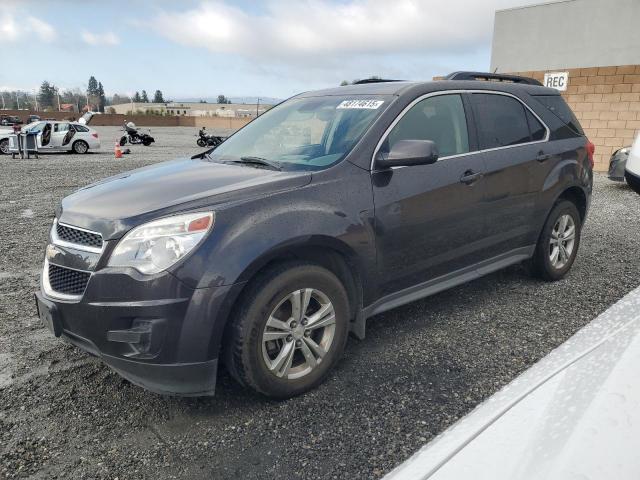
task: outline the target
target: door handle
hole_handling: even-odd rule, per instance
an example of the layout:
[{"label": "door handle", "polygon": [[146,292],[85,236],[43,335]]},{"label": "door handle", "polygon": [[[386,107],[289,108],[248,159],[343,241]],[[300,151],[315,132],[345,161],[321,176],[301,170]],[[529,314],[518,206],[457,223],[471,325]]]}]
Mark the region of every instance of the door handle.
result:
[{"label": "door handle", "polygon": [[475,172],[472,170],[468,170],[460,177],[460,182],[463,183],[467,185],[471,185],[483,176],[484,175],[480,172]]},{"label": "door handle", "polygon": [[537,155],[536,160],[539,162],[543,162],[547,160],[552,156],[548,154],[544,154],[544,152],[543,151],[539,151]]}]

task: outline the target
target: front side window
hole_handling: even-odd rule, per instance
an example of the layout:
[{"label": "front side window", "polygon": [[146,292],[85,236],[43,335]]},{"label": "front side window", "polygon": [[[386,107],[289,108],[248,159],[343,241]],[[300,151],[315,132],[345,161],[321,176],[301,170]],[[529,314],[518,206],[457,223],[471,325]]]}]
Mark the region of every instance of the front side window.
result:
[{"label": "front side window", "polygon": [[461,97],[457,94],[447,94],[429,97],[416,103],[398,122],[389,134],[383,148],[388,151],[400,140],[431,140],[437,145],[440,158],[469,152],[469,140],[465,113]]},{"label": "front side window", "polygon": [[317,170],[326,168],[342,160],[362,137],[373,122],[388,105],[393,97],[385,95],[353,95],[351,96],[334,96],[294,98],[267,111],[216,148],[210,155],[212,161],[229,162],[256,157],[276,164],[284,170]]},{"label": "front side window", "polygon": [[526,114],[526,110],[522,103],[514,98],[505,95],[495,94],[474,93],[471,97],[474,108],[475,117],[481,149],[487,149],[515,145],[532,141]]}]

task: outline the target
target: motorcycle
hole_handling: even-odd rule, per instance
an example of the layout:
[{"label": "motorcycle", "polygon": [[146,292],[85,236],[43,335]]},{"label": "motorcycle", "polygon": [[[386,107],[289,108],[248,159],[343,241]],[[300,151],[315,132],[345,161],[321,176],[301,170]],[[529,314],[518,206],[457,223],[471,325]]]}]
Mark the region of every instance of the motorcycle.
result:
[{"label": "motorcycle", "polygon": [[222,143],[226,139],[223,137],[205,134],[206,127],[202,127],[198,133],[197,145],[200,147],[204,147],[209,146],[216,147]]},{"label": "motorcycle", "polygon": [[123,130],[126,133],[120,139],[120,146],[124,146],[127,142],[127,141],[131,144],[143,144],[144,146],[148,146],[156,140],[150,135],[145,133],[139,133],[138,130],[133,122],[124,123]]}]

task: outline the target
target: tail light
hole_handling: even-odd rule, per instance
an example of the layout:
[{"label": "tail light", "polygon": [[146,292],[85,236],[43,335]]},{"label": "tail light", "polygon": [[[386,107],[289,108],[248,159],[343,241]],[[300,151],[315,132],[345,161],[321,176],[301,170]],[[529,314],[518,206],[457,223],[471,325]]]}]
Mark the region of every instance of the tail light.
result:
[{"label": "tail light", "polygon": [[95,132],[91,134],[93,137],[97,139],[98,138],[98,134],[99,133]]},{"label": "tail light", "polygon": [[594,160],[595,146],[592,142],[587,139],[586,148],[589,162],[592,169],[594,168]]}]

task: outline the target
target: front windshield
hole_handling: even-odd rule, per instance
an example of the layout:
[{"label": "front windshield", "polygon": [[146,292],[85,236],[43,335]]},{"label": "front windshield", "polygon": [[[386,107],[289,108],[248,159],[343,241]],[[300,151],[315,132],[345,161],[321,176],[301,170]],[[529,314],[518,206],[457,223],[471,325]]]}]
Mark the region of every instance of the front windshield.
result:
[{"label": "front windshield", "polygon": [[273,108],[255,120],[216,148],[210,155],[212,161],[233,162],[250,159],[260,159],[276,165],[284,170],[318,170],[326,168],[342,160],[355,145],[372,123],[388,105],[392,97],[388,95],[352,95],[298,98],[290,100]]}]

